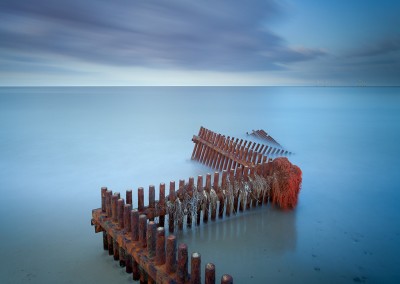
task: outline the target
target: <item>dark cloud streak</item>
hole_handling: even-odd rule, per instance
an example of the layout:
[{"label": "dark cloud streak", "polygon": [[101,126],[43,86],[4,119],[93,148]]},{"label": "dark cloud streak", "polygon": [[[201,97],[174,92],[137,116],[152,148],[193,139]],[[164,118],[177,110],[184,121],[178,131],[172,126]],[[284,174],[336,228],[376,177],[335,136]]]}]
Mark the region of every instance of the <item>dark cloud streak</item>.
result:
[{"label": "dark cloud streak", "polygon": [[115,1],[91,0],[79,1],[75,0],[65,1],[36,0],[26,1],[13,0],[0,2],[0,25],[1,49],[18,52],[59,55],[96,63],[124,66],[140,66],[162,68],[176,67],[199,70],[235,71],[254,70],[275,70],[293,62],[310,60],[325,54],[323,51],[311,49],[298,50],[288,47],[283,39],[268,29],[270,23],[282,17],[282,11],[277,1],[185,1],[181,0],[157,1],[129,1],[125,0]]}]

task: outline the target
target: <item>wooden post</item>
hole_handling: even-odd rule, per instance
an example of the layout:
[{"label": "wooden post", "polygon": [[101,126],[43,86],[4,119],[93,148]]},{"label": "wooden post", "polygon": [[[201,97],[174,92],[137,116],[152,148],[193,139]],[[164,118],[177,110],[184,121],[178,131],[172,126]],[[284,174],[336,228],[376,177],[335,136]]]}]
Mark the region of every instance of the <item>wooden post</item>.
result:
[{"label": "wooden post", "polygon": [[106,213],[107,217],[111,218],[112,217],[111,202],[112,196],[112,192],[111,190],[107,190],[106,192],[105,199],[106,205],[105,203],[106,209]]},{"label": "wooden post", "polygon": [[107,189],[107,187],[101,187],[101,206],[102,212],[106,212],[106,206],[105,197]]},{"label": "wooden post", "polygon": [[[181,179],[179,182],[178,197],[182,202],[185,194],[185,181]],[[181,230],[183,229],[183,218],[179,218],[177,221],[178,225],[178,229]],[[175,206],[182,206],[181,202],[180,204],[176,204]],[[181,207],[180,209],[182,209]]]},{"label": "wooden post", "polygon": [[150,221],[154,221],[155,200],[155,187],[154,185],[150,185],[149,188],[149,209],[151,210],[148,210],[148,218]]},{"label": "wooden post", "polygon": [[221,279],[221,284],[233,284],[233,280],[232,276],[228,275],[229,274],[224,274]]},{"label": "wooden post", "polygon": [[177,277],[178,283],[185,283],[188,279],[188,248],[186,244],[182,243],[178,245],[178,258]]},{"label": "wooden post", "polygon": [[[218,193],[219,189],[218,187],[219,179],[219,172],[215,172],[214,175],[213,185],[213,189],[217,195],[218,197]],[[216,217],[217,204],[214,204],[216,205],[212,206],[211,215],[211,220],[215,221]]]},{"label": "wooden post", "polygon": [[118,243],[116,239],[113,239],[113,258],[115,261],[119,261],[119,247]]},{"label": "wooden post", "polygon": [[132,205],[130,204],[125,204],[124,209],[124,227],[126,231],[127,232],[131,232],[131,216],[130,214],[132,209]]},{"label": "wooden post", "polygon": [[191,256],[191,270],[190,283],[193,284],[201,284],[201,255],[198,253],[197,252],[193,252]]},{"label": "wooden post", "polygon": [[234,212],[238,212],[238,206],[240,190],[243,190],[240,188],[242,186],[241,182],[242,172],[242,168],[241,166],[236,169],[236,175],[235,177],[237,182],[239,186],[239,189],[238,187],[237,192],[234,193]]},{"label": "wooden post", "polygon": [[119,250],[119,261],[120,267],[125,267],[126,265],[126,260],[125,251],[120,245]]},{"label": "wooden post", "polygon": [[127,190],[126,193],[126,204],[131,204],[132,206],[132,190]]},{"label": "wooden post", "polygon": [[[175,191],[175,181],[170,181],[169,196],[169,198],[168,196],[171,206],[171,207],[175,208],[175,198],[176,200]],[[172,233],[174,232],[174,219],[173,212],[168,212],[168,222],[169,232]]]},{"label": "wooden post", "polygon": [[224,189],[225,191],[227,176],[227,172],[225,169],[222,173],[221,188],[222,189],[218,192],[219,204],[219,215],[218,213],[219,218],[223,218],[225,198],[225,196],[223,192]]},{"label": "wooden post", "polygon": [[[244,179],[247,183],[249,180],[249,176],[248,178],[249,172],[249,168],[250,167],[246,166],[244,168]],[[245,205],[247,210],[250,209],[251,201],[251,194],[247,194],[246,203]],[[244,207],[244,204],[243,205]]]},{"label": "wooden post", "polygon": [[147,243],[146,238],[147,216],[143,214],[139,216],[139,243],[141,247],[146,247]]},{"label": "wooden post", "polygon": [[155,258],[156,252],[156,233],[157,227],[154,221],[150,221],[147,226],[147,245],[148,257],[151,259]]},{"label": "wooden post", "polygon": [[159,195],[158,210],[161,211],[156,213],[159,215],[159,222],[158,226],[163,227],[164,227],[165,223],[166,206],[165,199],[165,183],[161,183],[159,189]]},{"label": "wooden post", "polygon": [[110,234],[107,234],[108,251],[109,256],[110,255],[113,255],[113,239]]},{"label": "wooden post", "polygon": [[130,254],[126,253],[125,253],[126,269],[126,273],[132,273],[132,256]]},{"label": "wooden post", "polygon": [[[188,186],[188,193],[191,198],[193,195],[194,179],[194,177],[190,177],[189,179]],[[192,225],[192,213],[189,209],[189,211],[187,215],[187,227],[189,227],[189,229]]]},{"label": "wooden post", "polygon": [[124,199],[118,199],[117,204],[117,209],[118,223],[118,227],[121,229],[125,228],[124,227]]},{"label": "wooden post", "polygon": [[173,235],[169,235],[167,239],[166,250],[166,272],[169,274],[171,274],[175,272],[176,270],[176,252],[177,248],[176,237]]},{"label": "wooden post", "polygon": [[[251,207],[256,207],[257,205],[257,199],[256,192],[253,191],[251,203]],[[256,167],[252,166],[250,168],[250,175],[251,179],[255,180],[255,168]]]},{"label": "wooden post", "polygon": [[215,284],[215,265],[212,263],[207,263],[206,267],[205,268],[205,284]]},{"label": "wooden post", "polygon": [[118,199],[119,199],[117,194],[115,192],[113,196],[112,194],[112,201],[111,205],[112,213],[112,221],[114,222],[118,222],[117,207]]},{"label": "wooden post", "polygon": [[139,239],[139,213],[137,209],[133,209],[130,214],[131,220],[131,237],[132,241],[137,242]]},{"label": "wooden post", "polygon": [[161,265],[165,264],[166,260],[165,249],[165,231],[163,227],[158,227],[160,228],[157,228],[156,250],[156,255],[155,264],[157,265]]},{"label": "wooden post", "polygon": [[[203,194],[203,176],[201,175],[198,176],[197,185],[197,195],[198,193],[201,197]],[[196,220],[196,225],[200,225],[200,220],[202,205],[200,199],[197,205]],[[203,213],[204,215],[204,212]]]},{"label": "wooden post", "polygon": [[205,203],[203,205],[203,222],[206,223],[208,222],[208,218],[210,205],[210,200],[211,182],[211,174],[207,173],[206,178],[206,185],[205,190],[207,198],[205,201]]},{"label": "wooden post", "polygon": [[103,231],[103,248],[104,250],[108,250],[108,246],[107,233],[106,231]]},{"label": "wooden post", "polygon": [[143,187],[139,187],[138,190],[138,210],[139,212],[143,212],[144,210],[144,189]]},{"label": "wooden post", "polygon": [[137,261],[133,258],[132,259],[132,278],[135,282],[136,281],[140,280],[140,274],[139,265]]}]

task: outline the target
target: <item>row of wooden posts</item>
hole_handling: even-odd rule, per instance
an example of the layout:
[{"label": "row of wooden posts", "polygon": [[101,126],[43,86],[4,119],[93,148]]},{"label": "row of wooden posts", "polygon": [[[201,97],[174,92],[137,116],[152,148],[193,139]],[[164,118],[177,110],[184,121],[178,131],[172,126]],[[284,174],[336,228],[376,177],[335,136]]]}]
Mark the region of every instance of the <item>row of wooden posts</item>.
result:
[{"label": "row of wooden posts", "polygon": [[[235,170],[223,171],[221,180],[218,172],[215,171],[213,183],[211,179],[211,174],[207,174],[205,186],[203,182],[203,176],[198,176],[196,186],[193,177],[189,178],[186,184],[184,179],[179,181],[179,188],[175,191],[175,182],[171,181],[169,187],[169,195],[165,196],[165,184],[161,183],[159,187],[159,200],[155,200],[155,186],[149,186],[148,203],[145,207],[144,196],[144,188],[140,187],[137,191],[137,208],[132,207],[132,190],[127,190],[124,200],[119,193],[114,193],[105,187],[101,188],[101,208],[92,211],[92,223],[95,227],[95,232],[103,232],[103,241],[104,247],[114,259],[120,261],[121,266],[126,266],[127,273],[133,273],[133,280],[139,280],[143,283],[192,283],[201,283],[200,271],[201,257],[199,253],[192,253],[191,258],[191,270],[189,275],[188,268],[188,253],[186,244],[180,244],[177,249],[176,238],[173,234],[177,224],[178,229],[182,229],[184,225],[184,219],[174,220],[170,205],[181,203],[186,196],[194,195],[193,189],[209,197],[214,190],[218,198],[217,206],[212,206],[209,198],[204,198],[204,204],[198,207],[195,224],[199,225],[201,221],[207,222],[209,218],[215,221],[217,214],[219,218],[228,217],[233,213],[261,205],[269,200],[264,196],[256,196],[248,199],[246,204],[240,201],[238,195],[232,196],[234,201],[232,207],[223,189],[230,183],[248,180],[264,174],[267,167],[267,163],[249,167],[240,167]],[[215,283],[215,264],[207,263],[205,271],[205,283]],[[186,225],[191,228],[193,221],[193,214],[186,214]],[[233,283],[233,278],[228,275],[224,275],[220,283]],[[167,226],[170,233],[166,239],[165,230]],[[169,219],[166,226],[166,215]]]},{"label": "row of wooden posts", "polygon": [[271,144],[275,145],[281,148],[283,147],[275,140],[275,139],[262,129],[260,130],[254,130],[249,134],[248,132],[248,135],[250,135],[264,140]]},{"label": "row of wooden posts", "polygon": [[[132,190],[126,191],[125,201],[118,193],[114,193],[105,187],[101,188],[101,208],[92,210],[92,223],[95,227],[95,232],[103,232],[103,246],[121,265],[126,267],[126,272],[131,273],[134,280],[138,280],[142,283],[201,283],[201,255],[195,251],[191,256],[191,269],[189,274],[188,267],[188,250],[187,245],[182,243],[177,246],[177,240],[173,233],[177,228],[182,230],[185,222],[187,227],[191,227],[194,221],[196,225],[208,222],[209,218],[213,221],[224,216],[228,217],[232,214],[268,203],[270,197],[264,182],[269,173],[271,160],[267,156],[288,154],[287,151],[260,144],[223,136],[201,126],[198,136],[193,136],[194,148],[191,158],[220,171],[214,173],[213,182],[211,174],[207,174],[204,185],[202,175],[198,176],[196,185],[192,176],[186,181],[180,179],[177,191],[173,180],[169,185],[169,196],[165,195],[165,184],[161,183],[159,187],[159,200],[155,200],[155,186],[149,186],[149,199],[146,207],[144,201],[144,188],[140,187],[137,192],[137,207],[133,208],[132,197]],[[215,265],[207,262],[205,269],[205,283],[215,283]],[[233,283],[233,279],[230,275],[226,274],[221,277],[221,283]],[[168,227],[169,235],[166,239],[166,217],[168,217]]]},{"label": "row of wooden posts", "polygon": [[219,171],[232,169],[235,169],[240,166],[252,166],[266,162],[269,156],[281,156],[290,154],[290,152],[283,149],[245,140],[232,137],[226,137],[203,127],[201,127],[198,136],[194,135],[192,139],[195,145],[192,155],[192,159],[200,162],[210,167]]}]

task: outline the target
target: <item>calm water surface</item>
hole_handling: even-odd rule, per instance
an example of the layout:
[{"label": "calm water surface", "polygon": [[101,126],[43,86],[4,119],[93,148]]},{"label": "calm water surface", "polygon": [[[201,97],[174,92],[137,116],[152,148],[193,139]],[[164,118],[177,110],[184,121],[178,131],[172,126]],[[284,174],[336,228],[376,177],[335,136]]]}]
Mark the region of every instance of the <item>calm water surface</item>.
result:
[{"label": "calm water surface", "polygon": [[100,206],[100,186],[124,193],[126,189],[151,185],[208,173],[210,169],[190,160],[193,147],[191,137],[202,126],[224,134],[242,138],[253,129],[264,129],[295,154],[289,158],[303,170],[303,184],[298,207],[286,213],[269,206],[178,233],[179,240],[188,243],[189,252],[198,251],[202,256],[203,269],[206,262],[215,262],[218,280],[223,273],[230,273],[238,283],[398,283],[400,276],[400,187],[398,183],[400,152],[400,88],[202,88],[0,88],[0,283],[130,283],[132,278],[102,250],[102,237],[90,226],[91,210]]}]

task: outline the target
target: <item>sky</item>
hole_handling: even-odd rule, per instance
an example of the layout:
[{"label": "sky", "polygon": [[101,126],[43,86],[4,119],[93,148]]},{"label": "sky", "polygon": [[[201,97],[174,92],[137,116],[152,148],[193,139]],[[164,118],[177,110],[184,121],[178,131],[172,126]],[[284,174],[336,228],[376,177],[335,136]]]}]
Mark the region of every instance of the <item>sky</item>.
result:
[{"label": "sky", "polygon": [[0,0],[0,86],[92,86],[223,85],[252,85],[371,86],[400,86],[400,1],[382,0],[338,0],[334,1],[306,0],[299,1],[291,0],[274,1],[270,0],[204,0],[200,1],[180,0],[84,0],[59,1],[55,0]]}]

